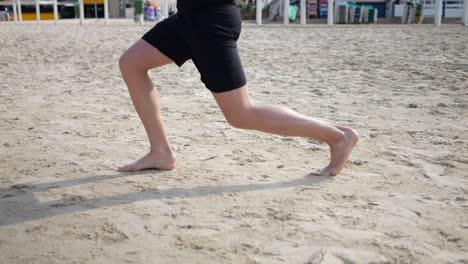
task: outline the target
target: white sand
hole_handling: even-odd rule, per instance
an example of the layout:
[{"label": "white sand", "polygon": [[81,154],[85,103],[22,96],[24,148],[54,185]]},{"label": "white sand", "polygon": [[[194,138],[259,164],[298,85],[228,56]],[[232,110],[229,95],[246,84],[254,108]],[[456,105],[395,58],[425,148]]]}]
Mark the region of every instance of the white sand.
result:
[{"label": "white sand", "polygon": [[468,29],[460,26],[408,26],[290,27],[244,28],[239,47],[253,97],[258,102],[285,105],[302,113],[356,128],[363,136],[346,169],[337,177],[319,177],[309,174],[326,165],[329,151],[325,145],[310,140],[273,136],[230,128],[199,78],[199,74],[191,62],[180,68],[170,66],[150,72],[160,93],[162,108],[170,139],[178,158],[178,168],[170,172],[149,171],[126,174],[116,173],[113,169],[144,154],[148,147],[143,129],[135,113],[118,69],[118,57],[150,27],[74,25],[45,26],[0,24],[0,263],[379,263],[468,263],[468,257]]}]

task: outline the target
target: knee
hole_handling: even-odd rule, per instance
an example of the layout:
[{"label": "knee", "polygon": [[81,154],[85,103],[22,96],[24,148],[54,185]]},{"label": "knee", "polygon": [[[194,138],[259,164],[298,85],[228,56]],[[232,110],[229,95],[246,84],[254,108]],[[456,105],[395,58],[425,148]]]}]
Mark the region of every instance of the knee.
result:
[{"label": "knee", "polygon": [[240,129],[254,129],[254,113],[253,109],[248,108],[250,109],[247,109],[241,110],[233,114],[230,114],[225,116],[227,121],[232,127]]},{"label": "knee", "polygon": [[129,52],[127,51],[120,57],[119,62],[119,67],[122,72],[126,71],[127,69],[131,68],[131,67],[134,62],[133,58],[132,58],[131,54],[127,53]]},{"label": "knee", "polygon": [[127,51],[120,57],[119,62],[119,66],[122,73],[125,73],[131,70],[137,70],[146,71],[149,69],[145,69],[139,66],[138,60],[135,55],[134,57],[132,53],[132,52]]}]

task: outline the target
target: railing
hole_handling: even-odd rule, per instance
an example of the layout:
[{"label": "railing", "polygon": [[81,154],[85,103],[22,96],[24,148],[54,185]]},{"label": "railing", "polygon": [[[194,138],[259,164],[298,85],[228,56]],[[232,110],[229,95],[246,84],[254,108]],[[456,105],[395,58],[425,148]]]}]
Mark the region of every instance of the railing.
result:
[{"label": "railing", "polygon": [[[443,13],[445,17],[461,17],[465,26],[468,26],[468,0],[445,0],[445,8],[443,11],[443,0],[425,0],[425,16],[434,16],[435,25],[440,26]],[[37,0],[33,2],[32,1],[24,2],[20,0],[14,0],[11,2],[0,2],[1,5],[11,5],[13,8],[13,14],[15,23],[22,23],[22,5],[28,5],[35,4],[37,21],[40,22],[40,5],[53,4],[54,22],[56,25],[59,19],[58,14],[58,0],[46,1],[41,1]],[[271,0],[256,0],[256,21],[258,25],[262,25],[262,12],[264,4],[268,4]],[[176,2],[175,0],[160,0],[163,17],[168,17],[169,12],[169,8],[174,6]],[[328,0],[328,12],[327,21],[328,25],[334,25],[334,4],[335,0]],[[305,25],[307,21],[306,18],[307,11],[306,0],[300,0],[300,24]],[[281,5],[283,12],[283,24],[288,24],[289,22],[287,11],[290,5],[290,0],[281,0]],[[84,0],[79,0],[79,18],[80,24],[84,24]],[[105,24],[109,24],[108,0],[104,0],[104,18]]]},{"label": "railing", "polygon": [[[0,5],[5,6],[12,6],[13,12],[13,19],[15,23],[23,23],[23,13],[22,15],[23,6],[35,6],[36,12],[36,19],[39,23],[41,20],[41,15],[40,6],[48,6],[53,5],[53,15],[54,23],[57,24],[59,20],[58,9],[58,5],[63,5],[66,3],[61,3],[57,0],[41,1],[38,0],[34,1],[28,1],[14,0],[9,2],[0,2]],[[176,6],[176,0],[160,0],[162,13],[163,17],[169,17],[169,9],[175,10]],[[79,24],[85,24],[84,7],[84,0],[78,0],[79,6]],[[108,0],[103,0],[104,8],[104,20],[105,24],[109,24],[109,7]]]},{"label": "railing", "polygon": [[[35,5],[36,13],[36,19],[39,23],[41,21],[41,17],[40,6],[53,5],[53,14],[54,22],[56,25],[59,19],[58,10],[58,5],[63,5],[66,3],[59,3],[58,0],[48,1],[28,1],[14,0],[11,2],[0,2],[1,5],[8,6],[12,6],[13,11],[14,23],[18,23],[19,21],[20,25],[23,21],[22,6],[29,5]],[[83,0],[79,0],[79,4],[80,24],[84,24],[84,4]],[[108,0],[104,0],[104,18],[105,24],[108,24],[109,15],[108,14]]]},{"label": "railing", "polygon": [[[443,17],[450,18],[464,17],[463,16],[464,1],[462,0],[450,0],[448,1],[443,1],[442,5],[443,11]],[[436,16],[435,15],[435,0],[427,0],[424,2],[425,10],[425,16],[432,17]]]},{"label": "railing", "polygon": [[[445,10],[443,10],[443,0],[425,0],[424,3],[425,8],[424,15],[427,16],[434,16],[434,23],[436,26],[440,26],[442,21],[442,16],[449,17],[461,17],[464,25],[468,27],[468,0],[444,0],[445,4]],[[262,10],[264,7],[263,3],[268,0],[257,0],[256,11],[256,21],[258,25],[262,25]],[[334,25],[334,15],[333,13],[335,0],[328,0],[328,6],[327,21],[328,25]],[[300,9],[301,25],[306,24],[306,7],[305,0],[301,0]],[[289,10],[289,0],[281,0],[282,5],[282,10]],[[288,13],[283,11],[283,24],[289,24],[288,17],[285,13]]]}]

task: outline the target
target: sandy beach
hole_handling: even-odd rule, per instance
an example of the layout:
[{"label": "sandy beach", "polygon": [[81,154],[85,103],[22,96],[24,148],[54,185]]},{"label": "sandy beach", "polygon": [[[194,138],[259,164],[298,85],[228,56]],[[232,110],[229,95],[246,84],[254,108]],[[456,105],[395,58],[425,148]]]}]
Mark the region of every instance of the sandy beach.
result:
[{"label": "sandy beach", "polygon": [[149,149],[144,130],[135,112],[118,68],[118,58],[151,26],[78,24],[30,25],[0,24],[0,263],[313,263],[468,263],[468,28],[457,25],[445,25],[439,28],[430,25],[306,26],[245,26],[238,44],[253,99],[256,103],[284,105],[305,114],[357,129],[361,139],[344,171],[337,177],[318,176],[314,173],[327,165],[329,153],[327,145],[311,140],[276,136],[230,128],[208,90],[204,86],[192,61],[181,67],[171,65],[149,72],[161,97],[161,107],[170,141],[177,155],[178,165],[174,171],[115,172],[117,167],[140,157]]}]

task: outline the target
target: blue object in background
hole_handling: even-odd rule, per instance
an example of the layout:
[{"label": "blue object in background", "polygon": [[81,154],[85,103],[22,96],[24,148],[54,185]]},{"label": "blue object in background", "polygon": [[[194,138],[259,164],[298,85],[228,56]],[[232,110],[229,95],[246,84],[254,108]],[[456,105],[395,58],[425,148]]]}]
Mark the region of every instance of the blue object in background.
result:
[{"label": "blue object in background", "polygon": [[328,3],[326,1],[322,2],[321,0],[319,8],[320,13],[319,11],[319,17],[322,18],[327,18],[328,8]]}]

